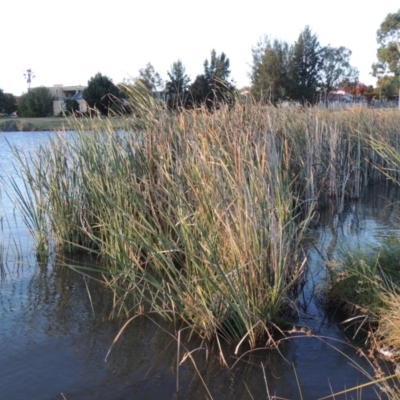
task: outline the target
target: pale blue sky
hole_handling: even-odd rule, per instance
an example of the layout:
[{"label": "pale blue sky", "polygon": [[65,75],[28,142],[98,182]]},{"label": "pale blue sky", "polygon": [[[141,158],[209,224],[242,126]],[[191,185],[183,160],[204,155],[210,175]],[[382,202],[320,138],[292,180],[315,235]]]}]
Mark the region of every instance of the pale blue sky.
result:
[{"label": "pale blue sky", "polygon": [[32,68],[36,76],[31,86],[51,86],[55,84],[74,85],[86,85],[88,80],[98,72],[108,76],[116,83],[129,76],[137,76],[139,69],[151,62],[164,79],[173,62],[181,58],[191,79],[203,71],[203,63],[214,47],[219,54],[223,50],[230,60],[232,77],[239,88],[250,84],[248,76],[252,59],[251,50],[264,35],[294,43],[302,29],[307,25],[317,34],[322,45],[345,46],[353,51],[352,64],[360,70],[360,81],[374,85],[375,79],[370,75],[372,63],[376,61],[376,31],[388,13],[394,13],[400,8],[400,4],[393,0],[381,0],[368,3],[362,0],[337,0],[333,1],[311,0],[282,0],[274,1],[248,0],[244,1],[212,0],[193,1],[187,0],[114,0],[106,2],[101,0],[72,0],[66,1],[42,0],[15,0],[2,3],[0,29],[3,59],[0,65],[0,88],[17,96],[28,89],[23,74],[27,68]]}]

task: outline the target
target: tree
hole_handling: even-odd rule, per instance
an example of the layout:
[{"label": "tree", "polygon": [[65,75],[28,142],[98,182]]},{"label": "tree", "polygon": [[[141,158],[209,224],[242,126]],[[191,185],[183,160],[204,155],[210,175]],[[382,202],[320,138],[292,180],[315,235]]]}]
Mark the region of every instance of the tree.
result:
[{"label": "tree", "polygon": [[218,57],[214,48],[211,52],[210,62],[206,59],[204,62],[204,73],[207,80],[212,84],[216,77],[221,80],[227,80],[230,74],[230,62],[223,51]]},{"label": "tree", "polygon": [[204,63],[204,75],[208,88],[208,92],[206,100],[206,103],[209,108],[216,106],[220,103],[230,103],[233,99],[233,93],[235,89],[234,85],[228,80],[230,73],[230,62],[223,51],[218,57],[214,48],[211,52],[210,62],[206,59]]},{"label": "tree", "polygon": [[184,66],[180,60],[173,63],[171,69],[168,73],[169,80],[166,83],[165,90],[165,94],[167,101],[168,107],[171,109],[175,109],[185,107],[188,95],[188,90],[189,86],[190,78],[186,75]]},{"label": "tree", "polygon": [[251,76],[250,74],[252,85],[251,92],[255,99],[268,101],[272,103],[276,103],[287,98],[292,90],[293,84],[290,74],[290,68],[293,52],[293,48],[286,43],[277,40],[271,41],[268,37],[264,37],[264,42],[259,42],[257,47],[253,48],[253,62]]},{"label": "tree", "polygon": [[82,95],[91,110],[95,110],[106,116],[112,111],[116,112],[120,109],[119,102],[123,96],[119,89],[108,77],[101,74],[102,73],[98,73],[89,80],[87,88],[83,91]]},{"label": "tree", "polygon": [[294,50],[291,75],[294,83],[293,90],[291,95],[292,99],[301,101],[302,104],[309,103],[313,103],[316,99],[316,94],[318,87],[320,77],[319,76],[322,63],[322,48],[319,43],[317,35],[312,33],[309,27],[307,26],[300,34],[298,39],[294,46]]},{"label": "tree", "polygon": [[145,68],[139,70],[139,76],[134,80],[136,86],[140,88],[144,86],[148,91],[154,94],[158,91],[162,89],[163,82],[158,72],[156,72],[152,64],[148,62]]},{"label": "tree", "polygon": [[53,98],[51,92],[47,88],[43,87],[32,88],[28,93],[23,94],[20,98],[18,106],[18,112],[20,116],[25,117],[47,117],[53,115]]},{"label": "tree", "polygon": [[374,89],[372,85],[367,85],[363,83],[357,81],[350,78],[345,78],[341,84],[341,88],[348,93],[352,95],[357,98],[364,98],[370,104],[374,97],[375,97],[375,93]]},{"label": "tree", "polygon": [[328,106],[328,96],[331,91],[335,89],[339,89],[340,85],[346,81],[351,81],[356,82],[358,79],[358,71],[350,65],[350,57],[352,53],[350,50],[342,46],[337,48],[328,46],[323,48],[321,52],[322,60],[320,71],[320,85],[321,91],[325,92],[325,101]]},{"label": "tree", "polygon": [[233,104],[235,88],[234,84],[228,80],[230,73],[230,64],[229,60],[223,52],[218,57],[215,50],[212,50],[210,61],[206,59],[203,64],[204,68],[204,74],[197,76],[190,88],[189,91],[190,100],[193,106],[197,106],[203,103],[210,109],[218,106],[222,103],[226,103]]},{"label": "tree", "polygon": [[69,99],[65,100],[65,109],[66,115],[73,115],[77,113],[79,113],[80,109],[78,101],[74,99]]},{"label": "tree", "polygon": [[200,75],[196,76],[196,78],[189,88],[189,96],[186,105],[190,107],[197,107],[205,103],[206,100],[209,93],[208,83],[203,73]]},{"label": "tree", "polygon": [[362,96],[367,100],[368,104],[371,104],[372,100],[375,98],[375,94],[373,86],[371,85],[360,84],[361,86],[358,90],[357,88],[358,94],[356,95],[360,95]]},{"label": "tree", "polygon": [[[400,9],[398,12],[388,14],[377,32],[377,41],[380,46],[377,52],[378,63],[373,64],[372,68],[374,76],[381,77],[389,73],[400,79]],[[399,109],[400,107],[400,95],[399,97]]]},{"label": "tree", "polygon": [[377,82],[377,86],[375,89],[375,93],[377,97],[383,100],[394,100],[397,96],[399,92],[399,81],[398,77],[394,76],[385,75],[378,78]]},{"label": "tree", "polygon": [[9,115],[16,111],[17,109],[15,96],[9,93],[4,93],[2,89],[0,89],[0,113],[3,113]]},{"label": "tree", "polygon": [[341,89],[350,94],[354,96],[357,96],[362,94],[361,92],[367,90],[367,86],[364,84],[350,78],[345,78],[341,83]]}]

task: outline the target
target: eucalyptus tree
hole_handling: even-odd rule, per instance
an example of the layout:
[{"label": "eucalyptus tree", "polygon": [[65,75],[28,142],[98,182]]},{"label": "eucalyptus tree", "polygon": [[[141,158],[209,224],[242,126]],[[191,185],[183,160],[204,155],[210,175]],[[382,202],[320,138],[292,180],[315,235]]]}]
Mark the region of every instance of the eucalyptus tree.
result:
[{"label": "eucalyptus tree", "polygon": [[321,53],[322,59],[322,63],[320,69],[320,84],[319,84],[321,91],[325,93],[325,98],[326,106],[328,103],[328,96],[331,91],[339,89],[341,84],[345,82],[358,82],[358,70],[350,65],[350,59],[352,51],[342,46],[337,48],[328,46],[323,48]]},{"label": "eucalyptus tree", "polygon": [[382,100],[394,100],[399,93],[399,80],[397,76],[382,75],[377,80],[376,87],[374,91],[376,97]]},{"label": "eucalyptus tree", "polygon": [[[378,62],[372,65],[373,75],[379,77],[381,77],[388,74],[396,77],[400,80],[400,9],[395,13],[389,13],[381,24],[377,32],[377,41],[380,47],[378,49],[377,54]],[[400,107],[400,90],[399,92],[399,109]]]},{"label": "eucalyptus tree", "polygon": [[134,83],[136,87],[141,88],[145,87],[148,91],[154,94],[159,91],[163,88],[163,82],[161,77],[159,73],[155,71],[154,67],[151,63],[147,63],[145,67],[139,70],[139,76],[134,79]]}]

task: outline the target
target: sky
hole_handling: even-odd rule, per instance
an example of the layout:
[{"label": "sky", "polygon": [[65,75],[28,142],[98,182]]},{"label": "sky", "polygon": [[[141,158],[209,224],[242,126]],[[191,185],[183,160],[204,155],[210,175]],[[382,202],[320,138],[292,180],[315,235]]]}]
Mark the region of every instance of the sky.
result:
[{"label": "sky", "polygon": [[319,0],[249,0],[243,1],[221,0],[114,0],[110,1],[90,0],[70,0],[62,2],[51,0],[15,0],[2,3],[0,14],[0,32],[3,60],[0,64],[0,87],[4,92],[20,95],[28,90],[24,74],[28,68],[33,70],[35,77],[30,86],[85,85],[98,72],[109,77],[116,84],[129,77],[136,77],[140,69],[150,62],[165,80],[172,63],[180,59],[192,81],[203,72],[203,61],[210,58],[211,49],[215,49],[218,55],[223,51],[230,60],[231,78],[238,88],[250,85],[250,74],[252,61],[252,48],[266,35],[273,39],[283,40],[293,44],[307,24],[318,37],[321,45],[344,46],[352,51],[351,64],[358,69],[360,82],[374,85],[376,81],[371,74],[371,66],[376,60],[377,45],[376,33],[387,14],[397,12],[400,6],[395,0],[381,0],[368,3],[364,0],[337,0],[328,2]]}]

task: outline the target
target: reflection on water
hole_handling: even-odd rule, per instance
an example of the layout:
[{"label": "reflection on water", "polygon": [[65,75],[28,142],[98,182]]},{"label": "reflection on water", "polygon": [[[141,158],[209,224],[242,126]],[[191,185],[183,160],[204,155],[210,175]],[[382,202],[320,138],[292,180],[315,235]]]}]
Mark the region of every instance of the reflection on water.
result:
[{"label": "reflection on water", "polygon": [[[177,327],[144,317],[139,317],[128,326],[105,363],[105,355],[125,319],[109,320],[113,298],[102,285],[77,273],[52,259],[46,264],[37,263],[32,252],[33,244],[18,216],[14,202],[3,195],[1,214],[3,218],[0,259],[0,392],[3,399],[200,399],[210,397],[198,375],[200,373],[214,399],[265,399],[267,395],[290,399],[315,399],[368,381],[367,377],[354,366],[353,362],[370,374],[374,373],[368,362],[359,356],[336,322],[312,299],[324,281],[326,262],[345,246],[375,243],[381,235],[399,234],[399,189],[389,184],[367,190],[361,202],[348,203],[340,215],[328,211],[320,216],[319,224],[314,233],[316,240],[316,250],[311,251],[309,260],[310,280],[305,289],[303,303],[299,310],[298,332],[286,333],[279,346],[279,351],[260,349],[247,353],[244,347],[235,359],[234,349],[222,344],[227,363],[234,368],[230,372],[220,364],[217,343],[207,344],[191,337],[186,330],[182,335],[181,359],[188,350],[196,363],[195,369],[190,356],[181,364],[177,383],[177,345],[175,334]],[[35,146],[47,137],[45,133],[11,134],[6,138],[22,146]],[[11,172],[12,156],[0,135],[0,175]],[[88,258],[68,261],[79,266],[91,265],[95,260]],[[365,389],[360,397],[364,400],[378,398],[372,389]],[[181,390],[176,394],[177,384]]]}]

